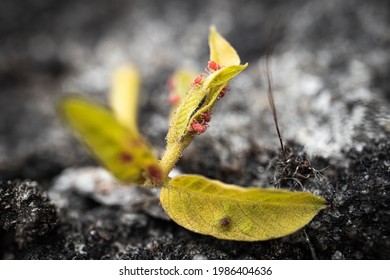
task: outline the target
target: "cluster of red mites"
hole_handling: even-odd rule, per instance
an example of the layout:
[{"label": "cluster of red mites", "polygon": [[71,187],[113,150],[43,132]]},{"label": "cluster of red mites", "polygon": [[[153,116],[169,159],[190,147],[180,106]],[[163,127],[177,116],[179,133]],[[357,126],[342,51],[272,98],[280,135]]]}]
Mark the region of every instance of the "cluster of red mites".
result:
[{"label": "cluster of red mites", "polygon": [[[198,120],[193,120],[193,121],[188,129],[191,133],[192,132],[199,134],[204,133],[208,127],[208,122],[210,122],[211,118],[211,113],[209,109],[208,111],[201,113],[201,119],[200,123]],[[208,63],[207,68],[205,69],[207,73],[211,73],[219,70],[223,67],[219,65],[219,64],[212,60],[211,59]],[[207,76],[207,74],[203,73],[199,74],[194,80],[192,84],[192,87],[201,85],[203,78]],[[225,94],[231,89],[227,86],[221,90],[221,91],[218,97],[219,98],[221,98],[225,96]]]},{"label": "cluster of red mites", "polygon": [[[212,73],[212,72],[220,70],[222,68],[219,64],[214,61],[210,60],[212,61],[209,61],[207,66],[205,70],[206,70],[207,73]],[[207,76],[207,74],[203,73],[199,74],[194,80],[192,84],[193,87],[196,86],[200,85],[202,83],[203,77]]]},{"label": "cluster of red mites", "polygon": [[[211,73],[219,70],[222,68],[219,64],[212,60],[210,60],[207,65],[206,72]],[[202,73],[195,77],[191,87],[198,86],[202,83],[203,79],[208,74]],[[173,105],[178,105],[180,101],[180,96],[175,93],[169,95],[169,102]],[[173,77],[171,77],[168,81],[168,87],[170,91],[174,91],[174,84]],[[228,88],[224,88],[221,92],[219,96],[219,98],[223,97],[226,93],[228,90]]]},{"label": "cluster of red mites", "polygon": [[210,111],[206,111],[206,112],[201,113],[201,121],[199,122],[196,120],[193,121],[188,129],[191,133],[192,132],[199,134],[204,133],[208,127],[208,122],[210,122],[211,118],[211,113]]}]

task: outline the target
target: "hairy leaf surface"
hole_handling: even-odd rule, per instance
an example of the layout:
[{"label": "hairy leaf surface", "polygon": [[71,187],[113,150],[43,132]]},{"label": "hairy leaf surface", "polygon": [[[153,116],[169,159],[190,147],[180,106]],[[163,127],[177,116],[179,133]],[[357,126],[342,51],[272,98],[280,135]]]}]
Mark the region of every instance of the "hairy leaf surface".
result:
[{"label": "hairy leaf surface", "polygon": [[306,192],[292,192],[278,189],[246,188],[226,184],[197,175],[183,175],[173,178],[161,191],[161,202],[164,209],[173,220],[180,225],[192,231],[222,239],[248,241],[266,240],[281,237],[293,233],[307,224],[320,210],[325,208],[326,200]]},{"label": "hairy leaf surface", "polygon": [[194,112],[188,123],[190,124],[193,120],[198,118],[201,114],[207,111],[211,111],[217,100],[222,89],[227,86],[230,81],[237,75],[243,71],[247,67],[248,63],[244,65],[232,66],[225,67],[220,70],[215,72],[205,79],[203,89],[206,89],[206,94],[203,101],[202,105],[197,108],[196,112]]},{"label": "hairy leaf surface", "polygon": [[190,125],[195,124],[207,125],[202,115],[206,114],[211,115],[214,106],[221,92],[233,78],[243,71],[249,64],[240,65],[240,59],[234,49],[217,31],[213,26],[209,34],[210,59],[218,63],[222,68],[218,70],[214,69],[208,69],[208,74],[203,73],[198,76],[198,81],[193,83],[189,91],[185,96],[183,100],[171,116],[170,126],[167,137],[167,146],[160,163],[163,170],[164,176],[168,175],[186,147],[190,144],[195,134]]},{"label": "hairy leaf surface", "polygon": [[191,89],[180,106],[178,108],[174,115],[168,136],[168,141],[175,142],[189,133],[188,128],[194,117],[207,110],[211,109],[218,97],[219,93],[226,84],[247,67],[247,64],[243,65],[225,67],[206,78],[203,86],[196,86]]}]

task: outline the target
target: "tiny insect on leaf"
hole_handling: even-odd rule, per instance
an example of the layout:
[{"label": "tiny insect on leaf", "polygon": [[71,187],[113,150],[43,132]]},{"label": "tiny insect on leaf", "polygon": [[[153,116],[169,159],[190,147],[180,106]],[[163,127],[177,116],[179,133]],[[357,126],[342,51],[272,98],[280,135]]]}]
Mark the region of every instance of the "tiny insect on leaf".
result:
[{"label": "tiny insect on leaf", "polygon": [[207,70],[211,72],[213,71],[217,71],[221,69],[222,68],[219,64],[212,60],[211,59],[208,63]]},{"label": "tiny insect on leaf", "polygon": [[233,78],[242,72],[249,64],[239,65],[240,60],[237,54],[233,48],[217,31],[213,26],[210,30],[209,40],[210,52],[210,60],[208,64],[209,71],[209,75],[202,73],[196,76],[189,91],[181,102],[172,116],[167,137],[167,146],[160,163],[164,171],[164,175],[167,176],[174,166],[184,150],[191,142],[195,135],[203,133],[207,129],[207,125],[203,122],[205,112],[211,112],[216,102],[220,97],[221,92]]},{"label": "tiny insect on leaf", "polygon": [[[169,97],[175,111],[171,113],[171,120],[167,138],[167,147],[162,158],[159,162],[150,146],[140,134],[137,125],[137,106],[139,83],[138,71],[131,67],[125,67],[116,72],[110,98],[110,109],[98,103],[79,97],[66,97],[59,104],[60,113],[75,133],[89,148],[100,162],[118,179],[127,183],[134,183],[148,187],[162,186],[160,201],[167,214],[180,225],[192,231],[228,240],[251,241],[267,240],[291,234],[306,225],[320,210],[325,208],[325,199],[306,192],[294,192],[277,189],[245,188],[227,184],[196,175],[181,175],[172,179],[167,176],[185,149],[196,135],[206,132],[209,124],[215,103],[229,91],[228,83],[245,69],[248,64],[240,65],[240,58],[230,44],[212,27],[209,34],[210,59],[206,68],[207,74],[201,73],[197,75],[184,71],[175,73],[168,82],[170,93]],[[298,171],[305,174],[310,165],[299,165],[300,169],[293,169],[294,174]],[[285,171],[291,172],[290,168]]]}]

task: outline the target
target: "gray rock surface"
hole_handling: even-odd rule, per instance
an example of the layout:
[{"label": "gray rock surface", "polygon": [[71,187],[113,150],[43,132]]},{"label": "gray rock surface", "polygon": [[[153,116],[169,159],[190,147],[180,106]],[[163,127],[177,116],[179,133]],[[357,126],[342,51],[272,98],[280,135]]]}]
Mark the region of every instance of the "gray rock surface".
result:
[{"label": "gray rock surface", "polygon": [[[21,218],[32,212],[30,208],[18,208],[12,203],[12,212],[2,204],[0,210],[0,258],[35,259],[309,259],[390,259],[389,221],[390,151],[390,67],[389,1],[348,0],[344,1],[232,1],[214,0],[205,2],[172,0],[166,1],[80,1],[26,0],[23,4],[7,1],[0,10],[0,90],[0,173],[1,185],[0,202],[20,199],[18,189],[39,194],[34,196],[39,214],[34,220]],[[177,167],[184,173],[197,173],[237,185],[269,186],[275,179],[275,163],[279,156],[279,146],[267,100],[264,73],[264,56],[270,44],[269,37],[273,29],[275,40],[271,66],[276,104],[282,135],[296,153],[307,153],[314,167],[322,170],[323,178],[310,180],[303,185],[303,189],[325,197],[331,206],[320,213],[305,229],[287,237],[269,241],[252,243],[224,241],[190,232],[146,210],[142,204],[138,207],[125,207],[120,203],[111,203],[92,191],[85,191],[86,185],[72,183],[60,191],[57,182],[71,168],[96,164],[63,126],[56,113],[55,102],[67,92],[78,92],[101,101],[106,100],[112,70],[120,64],[130,61],[139,67],[144,80],[140,108],[140,128],[157,150],[162,152],[168,126],[169,106],[167,99],[166,80],[177,67],[190,67],[202,71],[208,60],[207,35],[210,24],[215,24],[237,49],[243,61],[251,64],[231,85],[231,90],[218,104],[207,132],[198,137],[183,155]],[[48,200],[45,191],[50,192],[54,204]],[[19,229],[27,226],[31,235]]]},{"label": "gray rock surface", "polygon": [[14,240],[18,245],[22,250],[27,244],[35,241],[41,236],[48,234],[56,225],[58,221],[58,218],[56,209],[49,199],[46,193],[40,188],[36,182],[27,181],[21,182],[13,182],[1,183],[0,188],[0,208],[1,206],[0,229],[15,231],[15,236]]}]

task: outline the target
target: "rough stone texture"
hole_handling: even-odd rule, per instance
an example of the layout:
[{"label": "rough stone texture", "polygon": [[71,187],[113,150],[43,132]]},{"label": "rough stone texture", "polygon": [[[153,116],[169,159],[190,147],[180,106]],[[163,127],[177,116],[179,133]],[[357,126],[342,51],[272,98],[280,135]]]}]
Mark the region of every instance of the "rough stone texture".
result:
[{"label": "rough stone texture", "polygon": [[19,248],[24,249],[26,245],[31,244],[37,240],[40,236],[44,236],[56,226],[58,219],[56,209],[48,198],[47,194],[38,186],[36,182],[27,181],[21,182],[16,181],[12,183],[10,182],[5,183],[0,181],[0,209],[1,213],[0,220],[0,228],[11,232],[14,236],[14,240],[18,244]]},{"label": "rough stone texture", "polygon": [[[171,0],[167,1],[82,1],[26,0],[21,4],[14,1],[3,2],[0,11],[0,121],[0,177],[3,181],[0,196],[0,202],[16,199],[20,189],[33,195],[39,214],[37,219],[32,219],[30,206],[18,209],[13,202],[11,208],[0,208],[0,258],[33,259],[204,259],[390,259],[389,193],[390,179],[390,68],[390,9],[388,1],[349,0],[345,1],[233,1],[213,0],[208,2]],[[109,88],[109,74],[119,64],[130,61],[138,66],[144,79],[140,109],[140,128],[158,151],[162,151],[168,124],[169,107],[165,85],[167,79],[176,67],[192,67],[201,71],[208,61],[207,34],[210,23],[215,24],[237,49],[243,61],[251,64],[231,85],[232,89],[217,105],[209,129],[187,149],[178,166],[181,172],[201,174],[233,184],[264,186],[272,184],[279,150],[271,113],[268,107],[264,74],[264,55],[270,43],[268,39],[274,29],[275,47],[271,63],[275,97],[283,137],[297,153],[307,152],[314,167],[322,170],[322,180],[310,180],[302,187],[306,190],[325,197],[331,206],[323,211],[304,230],[282,239],[251,243],[224,241],[190,232],[175,224],[147,212],[142,204],[137,208],[125,207],[119,203],[109,204],[91,192],[80,191],[83,187],[70,184],[63,192],[55,188],[56,176],[64,176],[68,167],[75,168],[95,163],[64,127],[55,113],[55,101],[67,92],[81,92],[93,98],[103,101]],[[55,222],[54,208],[37,186],[29,181],[13,181],[17,178],[35,180],[50,193],[58,213],[59,222]],[[18,228],[28,228],[32,234],[18,234]]]}]

